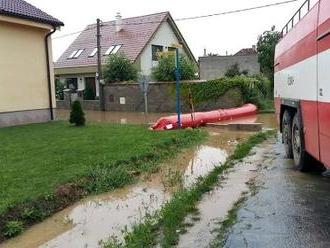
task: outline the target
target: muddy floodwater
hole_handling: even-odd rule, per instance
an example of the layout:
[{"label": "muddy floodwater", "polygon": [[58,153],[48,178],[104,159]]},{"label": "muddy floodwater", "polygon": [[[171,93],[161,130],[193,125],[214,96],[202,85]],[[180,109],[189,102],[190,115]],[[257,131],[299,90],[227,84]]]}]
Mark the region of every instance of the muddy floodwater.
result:
[{"label": "muddy floodwater", "polygon": [[[36,247],[49,248],[82,248],[91,247],[95,248],[101,246],[100,242],[114,236],[123,239],[122,230],[129,230],[134,223],[140,222],[146,215],[160,209],[163,204],[170,198],[172,193],[178,188],[191,186],[199,177],[207,175],[215,166],[222,164],[231,153],[237,144],[251,134],[247,132],[225,131],[214,128],[207,128],[210,135],[208,139],[202,144],[193,148],[184,150],[177,156],[161,164],[159,173],[151,175],[143,175],[137,184],[128,186],[102,195],[89,197],[62,211],[39,224],[35,225],[18,237],[1,244],[0,248],[32,248]],[[165,114],[149,114],[147,119],[143,113],[111,112],[86,111],[87,120],[91,122],[102,122],[128,124],[128,123],[137,124],[153,122]],[[264,126],[270,128],[276,126],[274,115],[259,115],[254,117],[252,121],[268,123]],[[58,119],[67,120],[69,112],[61,109],[57,114]]]},{"label": "muddy floodwater", "polygon": [[[152,123],[156,122],[159,118],[164,116],[173,115],[173,113],[150,113],[146,115],[140,112],[115,112],[109,111],[105,112],[99,111],[85,111],[87,121],[92,122],[116,123],[121,124],[143,124]],[[242,118],[231,121],[223,122],[224,123],[263,123],[265,128],[276,128],[276,120],[274,114],[259,114],[254,116]],[[57,110],[57,120],[68,120],[70,114],[70,110]]]}]

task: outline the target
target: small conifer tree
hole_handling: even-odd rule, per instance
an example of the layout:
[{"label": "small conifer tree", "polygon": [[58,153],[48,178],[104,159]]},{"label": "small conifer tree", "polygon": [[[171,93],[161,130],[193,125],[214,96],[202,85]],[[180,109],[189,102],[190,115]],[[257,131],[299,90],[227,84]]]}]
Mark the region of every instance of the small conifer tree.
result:
[{"label": "small conifer tree", "polygon": [[85,124],[85,115],[82,109],[80,102],[76,100],[77,101],[74,101],[71,107],[70,120],[68,121],[72,124],[75,124],[75,126],[84,126]]}]

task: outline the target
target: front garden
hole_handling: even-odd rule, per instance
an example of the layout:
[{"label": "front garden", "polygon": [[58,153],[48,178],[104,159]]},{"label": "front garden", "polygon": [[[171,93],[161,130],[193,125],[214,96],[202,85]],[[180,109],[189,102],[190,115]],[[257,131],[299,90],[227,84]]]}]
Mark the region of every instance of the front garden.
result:
[{"label": "front garden", "polygon": [[204,132],[196,130],[188,130],[177,132],[151,132],[143,126],[136,125],[90,124],[84,127],[73,127],[63,121],[44,124],[37,124],[0,129],[0,241],[19,234],[27,227],[42,220],[87,195],[108,191],[134,182],[140,174],[156,172],[161,161],[172,156],[183,148],[197,143],[205,136]]}]

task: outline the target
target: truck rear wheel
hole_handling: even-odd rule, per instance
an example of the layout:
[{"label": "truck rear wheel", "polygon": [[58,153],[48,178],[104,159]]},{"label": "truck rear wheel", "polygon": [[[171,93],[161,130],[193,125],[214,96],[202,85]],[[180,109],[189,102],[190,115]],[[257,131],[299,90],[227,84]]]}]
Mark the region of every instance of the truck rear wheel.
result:
[{"label": "truck rear wheel", "polygon": [[287,158],[293,158],[292,143],[292,116],[288,110],[285,110],[285,111],[282,118],[282,138],[284,145],[285,151]]},{"label": "truck rear wheel", "polygon": [[292,126],[292,148],[294,164],[297,169],[301,171],[307,171],[309,168],[309,163],[310,161],[309,156],[305,149],[304,137],[302,123],[301,118],[299,113],[297,112],[294,117],[293,119]]}]

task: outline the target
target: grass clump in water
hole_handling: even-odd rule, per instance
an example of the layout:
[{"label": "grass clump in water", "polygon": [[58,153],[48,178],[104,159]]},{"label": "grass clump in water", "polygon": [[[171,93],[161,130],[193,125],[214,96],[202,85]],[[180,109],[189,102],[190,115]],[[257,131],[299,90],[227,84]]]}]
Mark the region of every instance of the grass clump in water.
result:
[{"label": "grass clump in water", "polygon": [[[272,131],[258,133],[252,136],[246,141],[238,145],[233,153],[222,166],[216,167],[210,174],[203,178],[199,178],[198,182],[190,188],[181,190],[175,193],[171,199],[165,204],[159,212],[154,215],[152,223],[148,220],[143,223],[134,226],[132,232],[126,233],[124,243],[110,241],[104,245],[105,248],[122,247],[128,248],[141,247],[152,247],[158,243],[165,248],[175,246],[179,239],[180,234],[186,231],[187,223],[185,223],[186,216],[190,214],[195,214],[199,211],[196,206],[201,199],[203,194],[213,189],[214,185],[218,182],[220,174],[233,167],[237,160],[240,160],[247,156],[253,147],[261,143],[275,133]],[[229,225],[235,219],[234,217],[235,211],[233,210],[231,214],[233,216],[224,224]],[[239,202],[235,206],[239,207]],[[144,246],[135,246],[138,244]],[[140,235],[144,233],[148,235]]]}]

